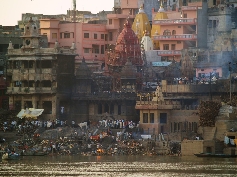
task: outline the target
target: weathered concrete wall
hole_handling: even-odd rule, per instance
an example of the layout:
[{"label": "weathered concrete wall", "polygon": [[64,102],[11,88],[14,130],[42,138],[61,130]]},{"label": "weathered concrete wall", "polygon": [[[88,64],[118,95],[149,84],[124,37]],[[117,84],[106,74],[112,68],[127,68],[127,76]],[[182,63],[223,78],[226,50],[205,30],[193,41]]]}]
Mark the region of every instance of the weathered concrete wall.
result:
[{"label": "weathered concrete wall", "polygon": [[181,142],[181,154],[184,156],[192,155],[200,153],[207,153],[207,146],[208,147],[210,147],[211,152],[208,152],[209,153],[215,153],[215,142],[213,141],[197,140],[185,140]]},{"label": "weathered concrete wall", "polygon": [[237,148],[231,147],[227,147],[229,148],[224,148],[223,153],[229,155],[237,155]]},{"label": "weathered concrete wall", "polygon": [[200,136],[205,140],[213,140],[215,138],[216,132],[217,131],[216,127],[199,127],[198,130],[198,132],[197,132],[199,136]]},{"label": "weathered concrete wall", "polygon": [[159,2],[156,0],[144,0],[144,10],[148,17],[149,21],[153,20],[152,19],[152,9],[153,7],[156,13],[158,11],[160,2]]},{"label": "weathered concrete wall", "polygon": [[202,5],[203,3],[202,9],[198,9],[197,18],[197,47],[202,48],[206,48],[207,44],[207,2],[203,2]]}]

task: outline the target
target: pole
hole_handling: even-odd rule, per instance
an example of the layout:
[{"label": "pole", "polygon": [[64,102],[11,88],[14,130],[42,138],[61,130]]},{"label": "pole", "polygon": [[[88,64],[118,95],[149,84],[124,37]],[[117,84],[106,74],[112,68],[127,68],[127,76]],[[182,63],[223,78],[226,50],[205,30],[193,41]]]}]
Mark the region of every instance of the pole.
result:
[{"label": "pole", "polygon": [[229,87],[230,91],[229,89],[230,95],[229,94],[230,99],[230,104],[231,102],[231,70],[232,70],[231,66],[231,62],[229,62],[229,69],[230,79],[229,77],[230,89]]},{"label": "pole", "polygon": [[212,82],[211,77],[211,71],[210,74],[210,83],[209,81],[210,87],[210,101],[212,101],[212,94],[211,91],[212,93],[211,82]]}]

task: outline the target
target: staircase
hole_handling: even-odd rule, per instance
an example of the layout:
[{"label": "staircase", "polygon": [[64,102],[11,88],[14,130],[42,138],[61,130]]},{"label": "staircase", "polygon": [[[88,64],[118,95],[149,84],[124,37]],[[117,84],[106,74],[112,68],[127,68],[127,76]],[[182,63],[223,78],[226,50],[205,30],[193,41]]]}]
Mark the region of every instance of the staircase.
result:
[{"label": "staircase", "polygon": [[216,141],[215,144],[215,154],[223,154],[224,144],[224,142],[222,141]]}]

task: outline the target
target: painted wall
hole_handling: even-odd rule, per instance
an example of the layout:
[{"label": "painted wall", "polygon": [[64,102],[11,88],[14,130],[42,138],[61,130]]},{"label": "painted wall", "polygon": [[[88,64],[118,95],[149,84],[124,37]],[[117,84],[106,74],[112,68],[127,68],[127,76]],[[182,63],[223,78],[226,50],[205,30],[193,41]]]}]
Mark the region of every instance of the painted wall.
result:
[{"label": "painted wall", "polygon": [[[103,45],[105,50],[105,44],[106,46],[107,42],[105,39],[105,34],[107,34],[106,27],[107,26],[103,24],[99,24],[77,23],[61,23],[57,24],[53,19],[51,24],[51,20],[42,20],[40,21],[41,29],[41,34],[46,33],[47,33],[48,39],[49,39],[50,47],[54,47],[54,44],[56,40],[58,41],[60,46],[64,46],[65,47],[70,48],[73,42],[75,42],[76,46],[76,52],[79,56],[76,57],[76,59],[82,58],[84,56],[86,60],[90,60],[92,61],[96,59],[97,60],[104,61],[105,53],[101,54],[101,46]],[[99,53],[93,53],[92,46],[93,45],[99,45]],[[53,39],[52,37],[52,33],[57,33],[57,39]],[[70,33],[70,37],[69,38],[65,38],[64,33]],[[85,38],[83,33],[89,33],[89,38]],[[88,47],[89,52],[87,53],[83,50]],[[104,34],[104,39],[101,39],[101,34]],[[94,34],[98,35],[97,36],[97,39],[95,39]]]}]

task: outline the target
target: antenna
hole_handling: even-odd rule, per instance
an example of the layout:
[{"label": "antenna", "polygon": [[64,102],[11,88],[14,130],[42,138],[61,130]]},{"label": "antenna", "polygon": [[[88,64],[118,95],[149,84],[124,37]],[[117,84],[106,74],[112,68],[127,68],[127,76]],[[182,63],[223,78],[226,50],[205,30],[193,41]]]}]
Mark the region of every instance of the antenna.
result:
[{"label": "antenna", "polygon": [[73,12],[73,20],[71,21],[75,22],[76,20],[76,0],[72,0],[72,4],[73,8],[72,6]]},{"label": "antenna", "polygon": [[76,0],[73,0],[73,9],[75,12],[76,8]]}]

